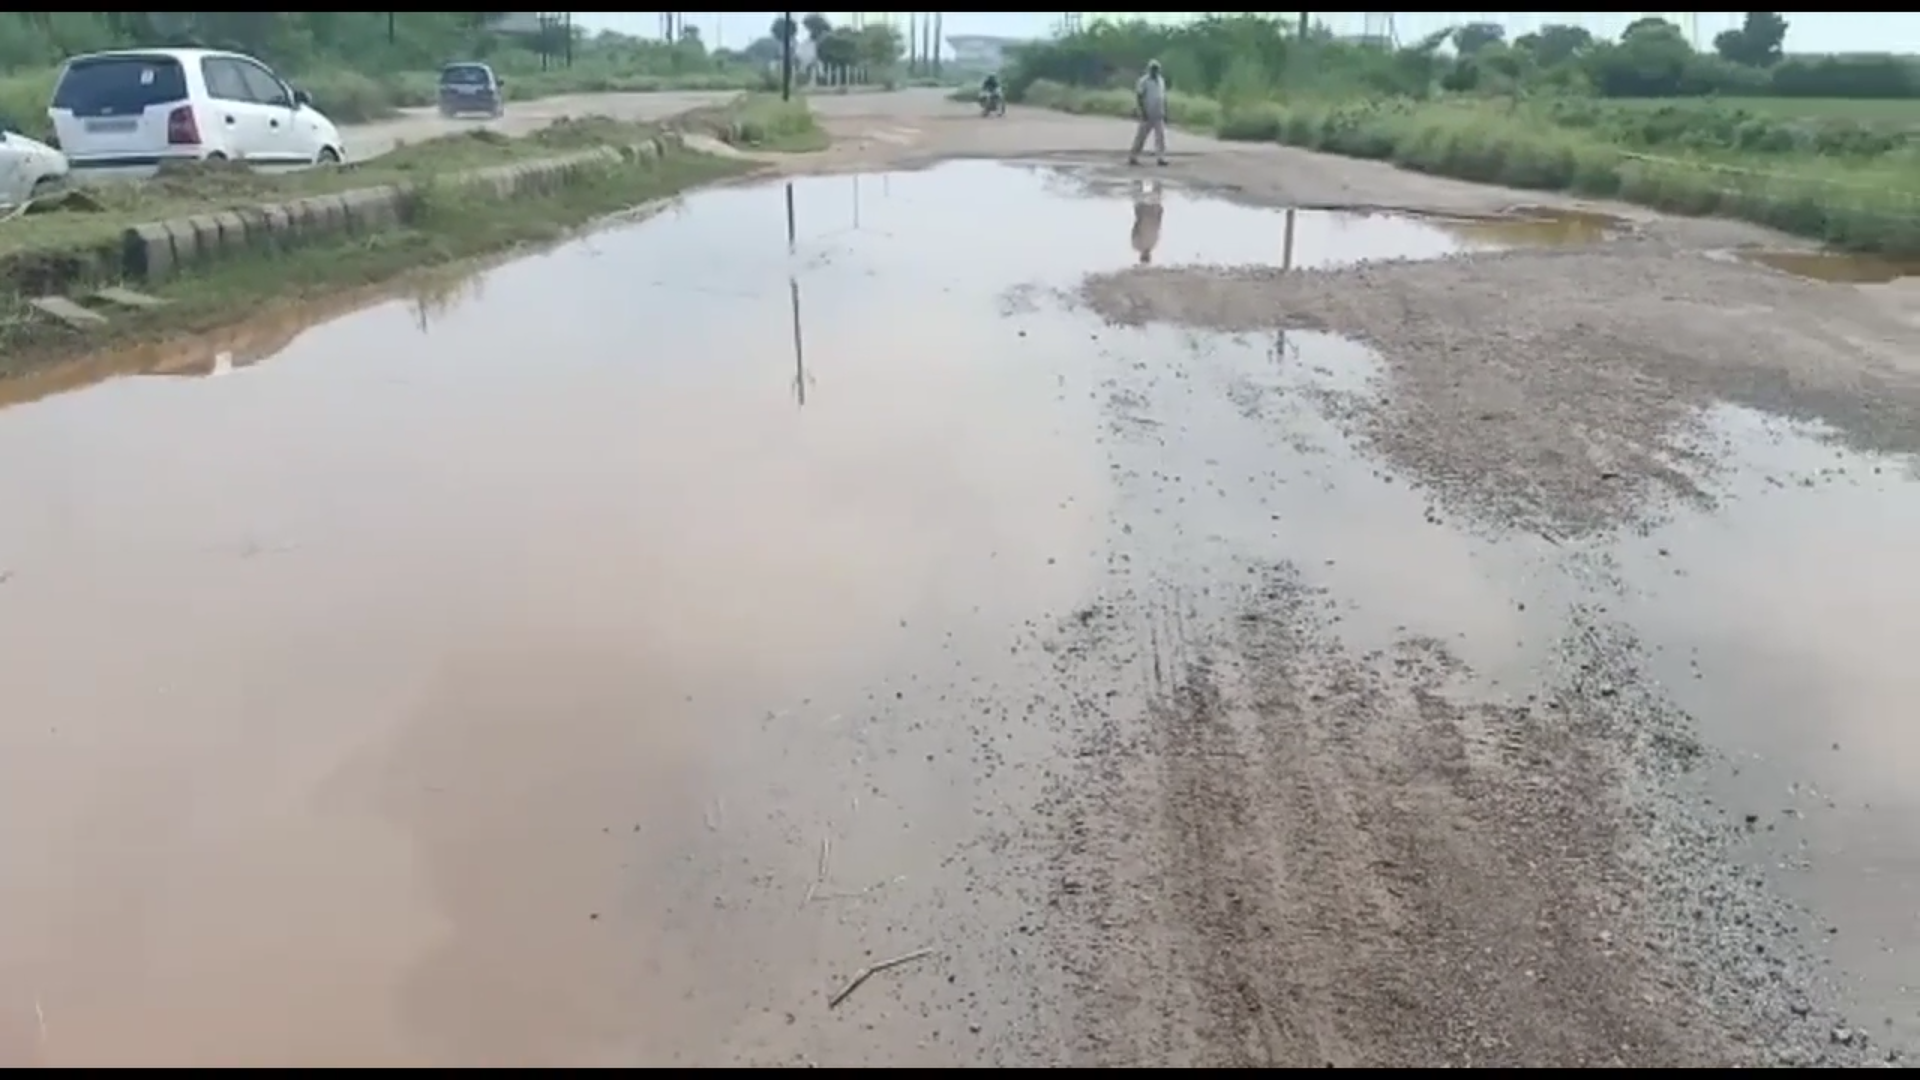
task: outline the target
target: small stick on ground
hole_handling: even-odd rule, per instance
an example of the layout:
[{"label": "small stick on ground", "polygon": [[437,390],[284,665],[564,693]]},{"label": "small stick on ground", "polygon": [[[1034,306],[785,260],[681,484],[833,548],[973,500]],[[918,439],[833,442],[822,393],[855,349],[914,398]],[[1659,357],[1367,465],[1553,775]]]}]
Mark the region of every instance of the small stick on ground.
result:
[{"label": "small stick on ground", "polygon": [[860,969],[845,987],[829,1000],[828,1005],[829,1010],[836,1008],[849,997],[866,981],[876,974],[923,958],[932,954],[934,949],[927,947]]},{"label": "small stick on ground", "polygon": [[812,902],[819,891],[826,883],[829,867],[831,847],[831,833],[830,825],[828,831],[823,833],[815,880],[809,884],[806,895],[802,903],[803,908]]}]

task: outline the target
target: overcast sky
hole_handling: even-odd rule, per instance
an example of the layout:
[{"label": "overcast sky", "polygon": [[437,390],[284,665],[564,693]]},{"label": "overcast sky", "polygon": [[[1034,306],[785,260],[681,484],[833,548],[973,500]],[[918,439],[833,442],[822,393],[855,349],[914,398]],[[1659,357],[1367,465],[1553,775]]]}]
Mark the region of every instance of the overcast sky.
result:
[{"label": "overcast sky", "polygon": [[[1861,13],[1783,12],[1790,24],[1787,49],[1808,52],[1881,51],[1920,52],[1920,14],[1889,12]],[[1395,27],[1402,41],[1412,40],[1457,21],[1500,21],[1516,35],[1552,22],[1579,23],[1601,34],[1614,35],[1638,14],[1630,13],[1414,13],[1396,13]],[[1046,35],[1059,20],[1058,13],[994,13],[968,12],[944,13],[943,28],[946,34],[986,34],[1025,37]],[[689,13],[684,14],[686,24],[698,27],[707,42],[738,47],[763,34],[777,13]],[[659,26],[659,12],[615,13],[575,13],[576,22],[595,29],[610,28],[630,33],[656,36]],[[1704,12],[1697,14],[1702,46],[1707,45],[1715,33],[1739,23],[1740,13]],[[1316,17],[1340,32],[1359,32],[1364,17],[1356,13],[1330,13]],[[1684,13],[1661,13],[1686,29],[1689,23]],[[825,12],[830,19],[843,22],[846,13]],[[905,13],[893,16],[904,25]]]}]

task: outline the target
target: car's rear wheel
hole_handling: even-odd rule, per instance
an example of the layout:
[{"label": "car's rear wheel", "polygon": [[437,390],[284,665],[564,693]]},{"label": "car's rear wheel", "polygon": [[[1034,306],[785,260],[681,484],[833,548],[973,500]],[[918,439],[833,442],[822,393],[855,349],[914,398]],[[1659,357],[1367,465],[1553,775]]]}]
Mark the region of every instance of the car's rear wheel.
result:
[{"label": "car's rear wheel", "polygon": [[341,160],[339,153],[333,147],[322,147],[316,156],[315,164],[321,166],[338,165]]}]

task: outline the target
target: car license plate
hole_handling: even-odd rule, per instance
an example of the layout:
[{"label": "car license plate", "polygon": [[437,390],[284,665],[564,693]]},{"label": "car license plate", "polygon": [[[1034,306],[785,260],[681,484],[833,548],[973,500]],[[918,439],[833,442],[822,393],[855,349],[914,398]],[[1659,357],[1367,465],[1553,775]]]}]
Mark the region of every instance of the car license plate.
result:
[{"label": "car license plate", "polygon": [[84,122],[84,129],[89,133],[101,134],[126,133],[134,131],[137,126],[137,120],[130,118],[123,119],[110,119],[88,120]]}]

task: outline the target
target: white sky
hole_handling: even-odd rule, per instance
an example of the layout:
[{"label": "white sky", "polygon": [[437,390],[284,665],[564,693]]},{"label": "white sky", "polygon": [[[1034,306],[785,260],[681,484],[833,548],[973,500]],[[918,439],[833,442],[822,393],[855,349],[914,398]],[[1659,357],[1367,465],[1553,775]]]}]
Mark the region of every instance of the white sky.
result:
[{"label": "white sky", "polygon": [[[1878,12],[1870,13],[1786,12],[1790,27],[1786,47],[1791,51],[1818,52],[1875,51],[1920,52],[1920,13]],[[1577,23],[1607,36],[1617,34],[1638,13],[1412,13],[1395,13],[1395,25],[1401,41],[1409,41],[1453,23],[1471,21],[1500,21],[1515,35],[1551,22]],[[987,34],[1023,37],[1044,36],[1058,22],[1059,13],[997,13],[968,11],[944,14],[943,27],[946,34]],[[708,43],[738,47],[765,33],[776,13],[687,13],[683,13],[686,25],[697,26]],[[577,23],[595,29],[609,28],[648,36],[658,34],[660,12],[594,12],[574,14]],[[1741,12],[1698,12],[1700,44],[1705,47],[1716,32],[1738,24]],[[1342,34],[1360,31],[1364,17],[1358,13],[1329,13],[1315,16]],[[1687,29],[1687,16],[1681,13],[1661,13]],[[831,20],[844,21],[846,13],[824,12]],[[906,14],[895,15],[904,26]]]}]

